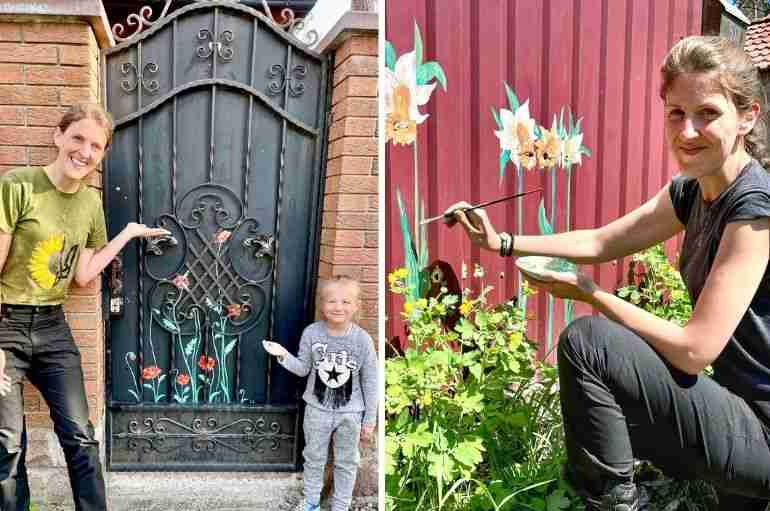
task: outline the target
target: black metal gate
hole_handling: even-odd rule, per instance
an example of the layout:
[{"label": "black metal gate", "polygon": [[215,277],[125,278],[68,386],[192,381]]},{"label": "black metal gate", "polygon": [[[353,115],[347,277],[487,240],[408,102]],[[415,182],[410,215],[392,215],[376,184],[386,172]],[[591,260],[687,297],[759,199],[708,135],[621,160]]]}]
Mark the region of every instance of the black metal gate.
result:
[{"label": "black metal gate", "polygon": [[327,63],[254,9],[228,1],[201,1],[155,21],[152,27],[103,53],[104,98],[117,126],[105,169],[105,198],[110,238],[131,221],[166,227],[173,236],[129,244],[113,267],[106,297],[111,308],[107,346],[107,401],[108,469],[115,470],[296,470],[298,461],[298,380],[268,358],[259,341],[270,336],[295,351],[303,328],[311,318],[324,153]]}]

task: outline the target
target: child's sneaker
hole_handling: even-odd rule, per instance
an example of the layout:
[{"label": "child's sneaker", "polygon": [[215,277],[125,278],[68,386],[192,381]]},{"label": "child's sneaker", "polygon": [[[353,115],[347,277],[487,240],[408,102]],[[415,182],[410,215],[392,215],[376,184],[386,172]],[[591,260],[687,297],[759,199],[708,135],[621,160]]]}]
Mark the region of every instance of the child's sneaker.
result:
[{"label": "child's sneaker", "polygon": [[291,510],[294,511],[320,511],[320,506],[316,505],[306,502],[304,498]]}]

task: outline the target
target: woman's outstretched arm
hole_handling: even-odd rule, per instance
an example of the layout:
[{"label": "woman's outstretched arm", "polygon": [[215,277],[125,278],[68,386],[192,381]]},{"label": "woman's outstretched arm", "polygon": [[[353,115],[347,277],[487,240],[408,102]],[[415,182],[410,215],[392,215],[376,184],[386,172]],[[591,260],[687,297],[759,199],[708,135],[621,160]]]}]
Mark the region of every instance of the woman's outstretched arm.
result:
[{"label": "woman's outstretched arm", "polygon": [[[620,218],[604,226],[594,229],[573,231],[544,236],[521,235],[514,238],[513,256],[540,255],[564,257],[581,264],[592,264],[614,260],[637,252],[675,235],[684,228],[677,218],[669,194],[669,189],[667,185],[651,199],[644,204]],[[497,231],[483,210],[474,210],[466,213],[460,208],[467,207],[468,203],[457,203],[446,211],[455,213],[454,218],[462,225],[472,242],[479,247],[499,252],[501,242]]]}]

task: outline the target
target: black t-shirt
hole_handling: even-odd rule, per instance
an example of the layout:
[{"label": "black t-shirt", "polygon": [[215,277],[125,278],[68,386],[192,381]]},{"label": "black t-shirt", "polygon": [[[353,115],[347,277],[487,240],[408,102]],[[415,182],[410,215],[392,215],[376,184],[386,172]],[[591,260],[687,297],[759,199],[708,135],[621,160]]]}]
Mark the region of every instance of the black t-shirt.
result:
[{"label": "black t-shirt", "polygon": [[[757,162],[753,160],[741,170],[734,182],[710,203],[704,201],[697,180],[675,175],[670,186],[670,196],[678,218],[686,228],[680,259],[680,271],[693,303],[697,302],[713,263],[725,228],[728,223],[770,217],[770,174]],[[736,394],[742,396],[770,426],[770,264],[765,270],[761,283],[740,323],[724,349],[713,364],[715,380]]]}]

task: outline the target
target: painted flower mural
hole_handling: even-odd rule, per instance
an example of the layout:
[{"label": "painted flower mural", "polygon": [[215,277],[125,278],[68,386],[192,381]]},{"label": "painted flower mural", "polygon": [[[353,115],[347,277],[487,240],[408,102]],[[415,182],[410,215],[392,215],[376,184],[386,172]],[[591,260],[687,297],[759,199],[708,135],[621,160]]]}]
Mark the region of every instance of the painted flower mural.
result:
[{"label": "painted flower mural", "polygon": [[501,151],[501,160],[511,161],[516,167],[533,168],[535,164],[535,121],[530,117],[529,106],[528,100],[512,110],[506,109],[500,109],[498,120],[499,130],[494,132],[500,141]]},{"label": "painted flower mural", "polygon": [[[494,132],[500,142],[499,177],[501,186],[508,162],[512,162],[516,168],[517,184],[517,193],[523,192],[523,184],[522,169],[530,170],[538,167],[549,171],[551,214],[549,219],[545,209],[545,200],[541,200],[538,210],[538,223],[541,234],[553,234],[556,221],[556,182],[555,169],[560,168],[566,171],[566,195],[565,230],[569,230],[569,222],[571,207],[571,172],[573,166],[581,164],[583,155],[590,156],[591,152],[583,144],[583,135],[580,130],[580,118],[576,122],[570,112],[566,125],[564,121],[564,107],[553,119],[550,129],[539,125],[530,115],[528,100],[521,104],[513,89],[506,83],[504,83],[509,109],[502,108],[498,111],[492,108],[492,114],[498,129]],[[549,341],[552,337],[552,322],[554,299],[550,294],[548,300],[548,321],[546,337]],[[572,302],[568,300],[565,303],[565,324],[572,320]],[[518,300],[522,307],[526,308],[526,297],[522,290],[520,274]],[[517,218],[523,217],[522,200],[517,198]],[[515,234],[522,234],[522,226],[520,222]]]},{"label": "painted flower mural", "polygon": [[209,372],[213,370],[216,365],[216,360],[212,357],[208,357],[202,354],[198,362],[198,366],[203,370]]},{"label": "painted flower mural", "polygon": [[[131,376],[132,387],[126,390],[138,402],[149,400],[156,402],[173,401],[180,404],[217,403],[231,403],[234,395],[246,402],[245,390],[232,388],[234,384],[232,373],[237,370],[237,346],[240,339],[238,329],[252,318],[253,307],[249,302],[237,303],[243,296],[230,293],[220,282],[221,265],[216,263],[205,273],[211,279],[202,283],[190,267],[185,272],[172,275],[161,283],[164,288],[162,301],[151,308],[144,337],[146,341],[140,353],[128,352],[124,358],[126,367]],[[227,245],[232,242],[232,230],[219,229],[205,243],[214,250],[215,262],[220,260],[227,251]]]},{"label": "painted flower mural", "polygon": [[385,67],[383,80],[384,88],[382,92],[385,102],[385,128],[386,142],[391,142],[395,145],[411,145],[414,156],[413,181],[414,189],[413,200],[414,214],[413,218],[414,234],[412,234],[406,209],[400,190],[396,189],[404,248],[405,263],[408,273],[406,289],[409,297],[413,299],[423,295],[427,290],[428,279],[425,269],[428,257],[427,248],[427,232],[421,225],[421,221],[424,216],[424,208],[419,193],[419,179],[417,126],[428,118],[428,114],[423,113],[417,108],[427,104],[437,84],[441,84],[443,90],[447,91],[447,83],[444,71],[440,64],[435,61],[423,62],[423,45],[420,29],[415,21],[414,28],[414,49],[398,57],[394,47],[389,41],[385,41]]},{"label": "painted flower mural", "polygon": [[395,64],[394,70],[384,69],[384,84],[386,142],[391,141],[396,144],[405,145],[411,144],[416,140],[417,132],[417,124],[421,124],[428,118],[428,114],[420,113],[418,107],[426,104],[436,86],[436,82],[425,85],[417,85],[416,76],[416,61],[415,52],[413,51],[400,56]]},{"label": "painted flower mural", "polygon": [[437,62],[422,62],[423,50],[419,27],[415,24],[415,46],[413,51],[404,54],[397,58],[392,44],[386,41],[386,59],[383,80],[384,86],[386,143],[390,141],[398,145],[415,144],[417,136],[417,125],[423,123],[429,116],[420,112],[418,107],[427,104],[437,83],[441,83],[442,87],[446,92],[446,78],[443,70]]}]

